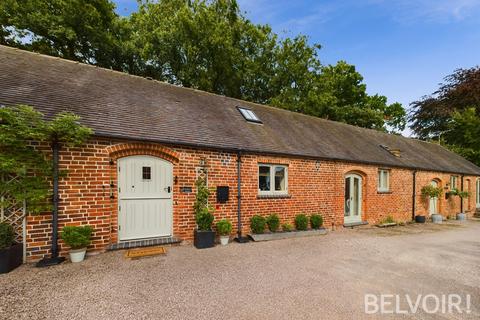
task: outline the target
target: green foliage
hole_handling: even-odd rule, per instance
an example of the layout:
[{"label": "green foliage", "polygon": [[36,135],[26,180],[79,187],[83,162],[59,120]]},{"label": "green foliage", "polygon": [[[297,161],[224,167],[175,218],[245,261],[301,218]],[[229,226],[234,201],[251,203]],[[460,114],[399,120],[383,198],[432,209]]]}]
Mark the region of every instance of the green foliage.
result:
[{"label": "green foliage", "polygon": [[0,160],[0,195],[4,198],[3,205],[7,205],[11,202],[21,202],[26,200],[29,211],[33,213],[48,209],[47,199],[51,196],[50,185],[50,180],[52,173],[52,166],[51,159],[44,153],[34,148],[34,144],[41,142],[50,144],[56,141],[73,146],[82,144],[91,134],[92,130],[77,123],[80,118],[70,113],[59,113],[55,118],[49,121],[44,120],[42,114],[27,106],[17,106],[15,107],[0,107]]},{"label": "green foliage", "polygon": [[254,215],[250,220],[250,225],[252,232],[256,234],[260,234],[264,233],[266,224],[266,219],[262,216],[258,215]]},{"label": "green foliage", "polygon": [[232,225],[230,221],[226,219],[221,219],[223,220],[218,221],[216,225],[216,228],[219,235],[224,236],[230,235],[230,234],[232,230]]},{"label": "green foliage", "polygon": [[276,214],[272,214],[268,216],[267,215],[266,222],[268,229],[272,232],[277,232],[280,226],[280,219],[278,215]]},{"label": "green foliage", "polygon": [[422,187],[421,192],[422,196],[427,197],[433,198],[437,198],[441,196],[443,191],[441,187],[435,187],[429,184]]},{"label": "green foliage", "polygon": [[211,193],[207,186],[206,181],[204,178],[199,177],[196,182],[196,187],[197,191],[194,205],[195,217],[198,230],[203,231],[207,231],[211,230],[214,219],[213,210],[208,203],[208,199]]},{"label": "green foliage", "polygon": [[304,214],[300,214],[296,215],[294,220],[296,229],[300,231],[302,231],[307,230],[308,226],[308,217]]},{"label": "green foliage", "polygon": [[9,248],[14,242],[14,232],[13,227],[9,224],[5,222],[1,222],[0,225],[0,250],[2,249]]},{"label": "green foliage", "polygon": [[312,214],[310,217],[310,224],[312,229],[319,229],[323,224],[323,217],[319,214]]},{"label": "green foliage", "polygon": [[128,62],[128,42],[128,29],[123,20],[114,11],[115,5],[109,0],[18,0],[1,0],[0,5],[0,44],[5,44],[33,51],[91,64],[96,64],[107,68],[124,69]]},{"label": "green foliage", "polygon": [[179,0],[139,1],[139,9],[129,17],[120,17],[115,13],[113,1],[107,0],[4,0],[0,4],[0,43],[74,60],[145,76],[183,86],[199,89],[249,101],[267,104],[306,114],[380,130],[402,130],[405,125],[405,111],[399,103],[387,104],[386,96],[368,95],[362,77],[353,66],[341,61],[334,65],[322,66],[318,55],[321,45],[311,43],[306,36],[280,37],[267,25],[256,25],[246,18],[235,0]]},{"label": "green foliage", "polygon": [[380,224],[387,224],[394,223],[396,222],[394,218],[390,215],[388,215],[388,216],[384,218],[384,219],[380,221]]},{"label": "green foliage", "polygon": [[463,199],[466,198],[467,198],[471,195],[470,194],[468,191],[461,191],[458,189],[454,189],[450,191],[449,194],[453,196],[457,196]]},{"label": "green foliage", "polygon": [[433,94],[428,95],[417,101],[412,102],[411,107],[411,111],[409,115],[410,127],[418,137],[425,140],[430,139],[438,140],[445,144],[449,149],[463,156],[480,166],[480,89],[480,66],[468,69],[458,69],[446,77],[438,89]]},{"label": "green foliage", "polygon": [[282,224],[282,230],[285,232],[289,232],[293,230],[293,226],[289,223],[286,223]]},{"label": "green foliage", "polygon": [[61,236],[66,245],[73,249],[78,249],[85,248],[89,246],[91,242],[91,237],[93,232],[93,228],[87,225],[85,226],[66,226],[62,229]]}]

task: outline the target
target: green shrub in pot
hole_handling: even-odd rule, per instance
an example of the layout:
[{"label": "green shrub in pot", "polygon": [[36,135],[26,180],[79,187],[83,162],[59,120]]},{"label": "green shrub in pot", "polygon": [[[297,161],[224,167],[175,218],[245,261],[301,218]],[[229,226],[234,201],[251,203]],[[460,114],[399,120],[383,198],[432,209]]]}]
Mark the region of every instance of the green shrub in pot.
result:
[{"label": "green shrub in pot", "polygon": [[61,236],[62,239],[71,249],[69,253],[70,255],[70,260],[73,262],[80,262],[84,260],[86,249],[90,244],[93,231],[93,227],[87,225],[85,226],[66,226],[62,229]]},{"label": "green shrub in pot", "polygon": [[220,237],[220,241],[222,245],[227,245],[229,240],[230,235],[232,230],[232,225],[230,221],[226,219],[221,219],[223,220],[218,221],[216,225],[217,233],[218,233]]},{"label": "green shrub in pot", "polygon": [[8,224],[4,222],[0,223],[0,249],[4,249],[8,248],[13,245],[14,241],[14,232],[13,227],[9,224]]}]

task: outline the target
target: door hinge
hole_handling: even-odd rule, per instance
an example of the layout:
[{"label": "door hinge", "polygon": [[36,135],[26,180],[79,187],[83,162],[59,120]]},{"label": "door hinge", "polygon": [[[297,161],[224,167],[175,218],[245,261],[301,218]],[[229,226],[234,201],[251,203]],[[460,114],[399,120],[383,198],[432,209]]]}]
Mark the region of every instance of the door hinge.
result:
[{"label": "door hinge", "polygon": [[119,206],[119,211],[121,211],[121,206]]},{"label": "door hinge", "polygon": [[119,173],[121,170],[119,165],[118,170]]},{"label": "door hinge", "polygon": [[118,225],[118,229],[120,232],[121,228],[121,225]]}]

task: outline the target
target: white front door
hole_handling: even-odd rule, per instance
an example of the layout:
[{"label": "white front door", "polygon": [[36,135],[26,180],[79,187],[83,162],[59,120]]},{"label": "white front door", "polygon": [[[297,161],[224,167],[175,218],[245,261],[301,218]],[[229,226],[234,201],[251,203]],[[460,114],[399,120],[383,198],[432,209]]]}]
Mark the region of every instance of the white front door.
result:
[{"label": "white front door", "polygon": [[362,206],[362,180],[361,176],[353,174],[345,176],[345,204],[344,223],[352,223],[361,222]]},{"label": "white front door", "polygon": [[118,217],[118,235],[119,241],[126,240],[168,236],[172,236],[173,214],[172,190],[173,184],[173,166],[170,162],[151,156],[130,156],[118,160],[118,194],[119,198]]},{"label": "white front door", "polygon": [[[439,213],[438,212],[438,198],[436,197],[430,197],[429,208],[429,213],[430,215]],[[431,183],[432,186],[437,187],[438,187],[438,182],[434,180],[432,180]]]},{"label": "white front door", "polygon": [[479,208],[480,208],[480,179],[477,179],[476,182],[476,207]]}]

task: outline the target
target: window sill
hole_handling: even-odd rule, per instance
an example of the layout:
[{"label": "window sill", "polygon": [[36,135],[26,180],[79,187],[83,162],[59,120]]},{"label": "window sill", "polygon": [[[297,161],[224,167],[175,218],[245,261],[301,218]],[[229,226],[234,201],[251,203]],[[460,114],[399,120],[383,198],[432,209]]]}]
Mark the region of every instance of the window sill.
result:
[{"label": "window sill", "polygon": [[390,191],[381,191],[377,190],[377,194],[391,194],[394,192]]},{"label": "window sill", "polygon": [[257,199],[281,199],[289,198],[293,197],[289,194],[259,194],[258,196],[257,194]]}]

